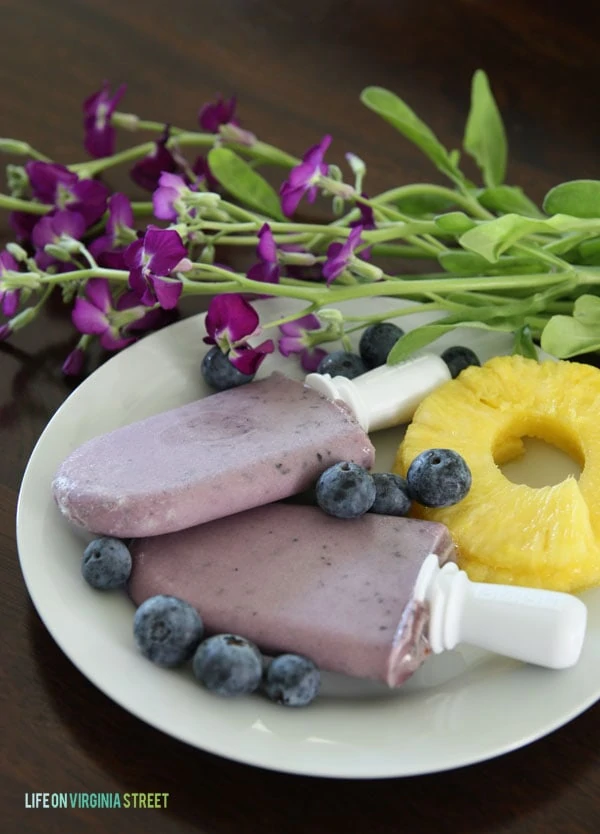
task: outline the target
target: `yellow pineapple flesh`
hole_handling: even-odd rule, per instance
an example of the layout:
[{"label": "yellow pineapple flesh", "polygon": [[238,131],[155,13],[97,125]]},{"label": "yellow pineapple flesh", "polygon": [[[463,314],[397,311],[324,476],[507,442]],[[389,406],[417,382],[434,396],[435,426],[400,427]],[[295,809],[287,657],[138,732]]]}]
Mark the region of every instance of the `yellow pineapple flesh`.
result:
[{"label": "yellow pineapple flesh", "polygon": [[[472,580],[520,585],[575,592],[600,583],[600,369],[572,362],[539,362],[518,356],[494,357],[481,367],[470,367],[429,395],[420,405],[398,451],[393,471],[405,476],[411,463],[421,452],[431,448],[452,448],[464,457],[473,475],[470,493],[456,505],[436,510],[413,504],[413,515],[446,524],[458,547],[459,563]],[[581,465],[582,471],[578,480],[571,476],[555,485],[536,488],[508,481],[499,467],[524,451],[522,437],[537,437],[563,450]]]}]

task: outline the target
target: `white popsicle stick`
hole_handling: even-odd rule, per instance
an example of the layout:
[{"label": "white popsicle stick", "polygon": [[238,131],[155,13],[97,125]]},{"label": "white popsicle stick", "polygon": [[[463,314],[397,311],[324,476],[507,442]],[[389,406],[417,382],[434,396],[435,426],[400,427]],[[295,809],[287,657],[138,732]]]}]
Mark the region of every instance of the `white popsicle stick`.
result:
[{"label": "white popsicle stick", "polygon": [[432,553],[424,562],[417,580],[415,598],[430,603],[430,618],[428,637],[433,653],[439,653],[463,642],[526,662],[555,669],[569,668],[578,661],[582,649],[587,623],[587,608],[581,600],[570,594],[524,587],[471,582],[465,573],[455,563],[447,563],[440,569],[438,557]]}]

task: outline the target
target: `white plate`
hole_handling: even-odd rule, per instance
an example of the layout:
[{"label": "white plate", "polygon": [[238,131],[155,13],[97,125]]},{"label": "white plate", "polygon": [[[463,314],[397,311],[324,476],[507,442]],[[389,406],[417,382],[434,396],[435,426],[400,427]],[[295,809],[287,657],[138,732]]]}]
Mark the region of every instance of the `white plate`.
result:
[{"label": "white plate", "polygon": [[[208,394],[199,371],[203,350],[203,316],[195,316],[148,337],[111,359],[77,388],[53,417],[36,445],[24,476],[17,510],[17,537],[22,570],[33,602],[53,638],[84,675],[113,700],[144,721],[185,742],[224,757],[280,771],[332,777],[368,778],[401,776],[440,771],[487,759],[530,743],[575,717],[600,698],[600,588],[583,595],[589,609],[589,628],[581,660],[575,668],[559,672],[529,666],[466,647],[432,658],[399,690],[334,675],[325,675],[322,694],[309,708],[294,710],[276,706],[257,695],[225,701],[202,690],[187,671],[163,671],[141,657],[132,639],[133,606],[122,593],[103,594],[91,590],[80,577],[80,559],[86,540],[61,517],[51,498],[50,483],[58,464],[78,445],[90,437]],[[458,342],[472,346],[484,358],[511,351],[509,336],[470,330],[449,336],[434,345],[436,350]],[[377,470],[388,470],[402,432],[390,429],[373,436],[377,451]],[[385,298],[343,304],[348,315],[399,308],[398,302]],[[260,302],[262,322],[296,310],[295,302],[272,299]],[[290,375],[303,377],[297,362],[272,355],[262,364],[261,376],[280,366]],[[431,320],[434,316],[421,314],[398,320],[406,328]]]}]

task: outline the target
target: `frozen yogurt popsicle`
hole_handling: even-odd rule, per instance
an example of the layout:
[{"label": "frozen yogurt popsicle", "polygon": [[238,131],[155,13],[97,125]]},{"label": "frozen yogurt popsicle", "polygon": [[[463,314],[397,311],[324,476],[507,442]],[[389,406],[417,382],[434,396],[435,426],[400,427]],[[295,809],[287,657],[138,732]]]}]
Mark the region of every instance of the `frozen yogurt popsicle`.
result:
[{"label": "frozen yogurt popsicle", "polygon": [[424,356],[405,365],[379,367],[354,380],[311,373],[304,384],[276,372],[267,379],[222,392],[91,439],[78,448],[62,463],[52,483],[53,494],[60,510],[73,523],[95,533],[124,537],[138,537],[175,531],[299,493],[311,486],[328,466],[347,459],[370,469],[374,461],[374,449],[367,432],[408,420],[425,393],[449,377],[449,370],[440,358]]},{"label": "frozen yogurt popsicle", "polygon": [[234,632],[254,641],[266,654],[291,651],[309,656],[320,668],[399,685],[414,672],[430,652],[426,636],[427,604],[413,601],[413,589],[422,564],[431,553],[436,553],[441,564],[454,558],[454,547],[447,528],[438,523],[371,514],[349,521],[334,518],[311,506],[280,503],[268,505],[172,534],[138,540],[132,544],[133,568],[128,590],[136,606],[155,594],[169,594],[185,599],[201,613],[207,633]]},{"label": "frozen yogurt popsicle", "polygon": [[309,657],[322,669],[386,682],[391,687],[399,686],[417,669],[431,652],[438,653],[465,642],[528,662],[563,669],[577,662],[585,636],[587,610],[582,601],[571,595],[536,589],[470,582],[455,562],[455,550],[448,529],[439,523],[372,514],[351,520],[336,519],[311,506],[280,503],[261,507],[172,534],[138,540],[132,544],[133,568],[127,591],[136,605],[157,594],[173,595],[190,602],[202,615],[207,633],[234,632],[254,641],[264,653],[296,652]]}]

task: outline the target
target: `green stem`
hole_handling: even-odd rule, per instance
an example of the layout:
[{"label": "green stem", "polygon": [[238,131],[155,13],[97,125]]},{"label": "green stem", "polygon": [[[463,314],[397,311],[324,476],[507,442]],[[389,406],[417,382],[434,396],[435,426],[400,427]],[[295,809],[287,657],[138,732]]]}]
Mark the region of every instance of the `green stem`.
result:
[{"label": "green stem", "polygon": [[33,214],[41,215],[45,215],[53,209],[53,206],[32,201],[24,200],[0,193],[0,208],[4,208],[10,210],[21,211]]}]

